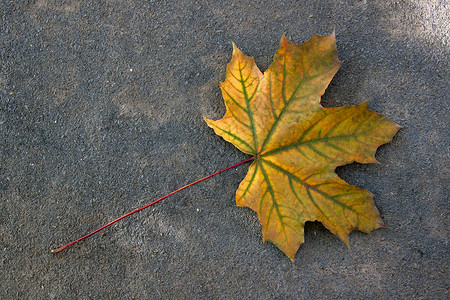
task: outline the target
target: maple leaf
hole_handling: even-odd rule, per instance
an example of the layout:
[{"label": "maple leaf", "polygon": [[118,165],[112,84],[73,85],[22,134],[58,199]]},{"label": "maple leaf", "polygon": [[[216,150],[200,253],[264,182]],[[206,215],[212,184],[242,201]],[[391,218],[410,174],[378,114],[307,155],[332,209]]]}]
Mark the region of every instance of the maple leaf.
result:
[{"label": "maple leaf", "polygon": [[367,233],[384,226],[370,192],[348,184],[335,174],[336,167],[354,162],[365,163],[377,162],[374,155],[379,146],[390,141],[400,127],[379,114],[371,111],[366,106],[366,102],[359,105],[335,108],[325,108],[320,105],[320,98],[341,64],[338,58],[334,34],[326,36],[315,36],[301,45],[291,44],[283,34],[273,62],[263,75],[252,58],[245,55],[233,44],[233,55],[226,72],[226,79],[221,85],[226,111],[223,118],[216,121],[205,118],[208,125],[219,135],[245,153],[252,155],[254,159],[245,178],[241,183],[236,193],[237,205],[248,207],[257,212],[262,228],[264,241],[272,242],[293,260],[298,248],[304,241],[304,226],[306,221],[319,221],[349,246],[348,234],[356,229]]}]

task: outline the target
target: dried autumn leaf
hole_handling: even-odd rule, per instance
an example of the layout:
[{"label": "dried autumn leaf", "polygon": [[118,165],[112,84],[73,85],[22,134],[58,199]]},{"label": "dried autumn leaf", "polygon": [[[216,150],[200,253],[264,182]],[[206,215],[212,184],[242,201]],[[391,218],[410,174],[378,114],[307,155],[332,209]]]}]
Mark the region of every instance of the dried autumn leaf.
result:
[{"label": "dried autumn leaf", "polygon": [[242,151],[255,157],[244,180],[240,184],[236,194],[238,206],[246,206],[257,212],[262,228],[264,240],[272,242],[293,260],[298,248],[304,241],[304,224],[308,221],[319,221],[348,245],[348,234],[355,229],[365,232],[384,226],[370,192],[348,184],[335,174],[335,168],[352,162],[369,163],[376,162],[374,155],[379,146],[390,141],[400,127],[381,115],[366,108],[366,102],[354,107],[325,108],[320,105],[320,98],[342,63],[338,60],[334,34],[327,36],[315,36],[301,45],[292,44],[283,36],[273,62],[266,72],[262,74],[251,57],[246,56],[233,44],[233,53],[231,61],[227,67],[226,79],[221,85],[227,112],[222,119],[216,121],[204,118],[208,125],[219,135]]}]

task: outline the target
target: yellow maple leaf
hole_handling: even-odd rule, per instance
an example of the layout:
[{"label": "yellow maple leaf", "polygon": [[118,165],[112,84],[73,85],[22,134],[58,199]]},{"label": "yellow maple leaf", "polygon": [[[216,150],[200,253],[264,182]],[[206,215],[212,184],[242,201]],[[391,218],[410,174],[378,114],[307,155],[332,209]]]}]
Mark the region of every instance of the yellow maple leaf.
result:
[{"label": "yellow maple leaf", "polygon": [[244,152],[255,157],[236,194],[238,206],[246,206],[257,212],[262,228],[264,240],[272,242],[293,260],[299,247],[304,241],[304,224],[308,221],[319,221],[348,245],[348,234],[355,229],[365,232],[384,226],[370,192],[348,184],[335,174],[335,167],[353,162],[366,163],[376,162],[374,155],[379,146],[390,141],[400,127],[379,114],[368,110],[365,102],[357,106],[325,108],[320,105],[320,98],[341,64],[338,58],[334,34],[327,36],[315,36],[301,45],[292,44],[283,36],[273,62],[263,75],[252,58],[245,55],[233,44],[233,56],[227,68],[226,78],[221,87],[226,107],[226,115],[221,119],[216,121],[205,118],[206,122],[215,132]]}]

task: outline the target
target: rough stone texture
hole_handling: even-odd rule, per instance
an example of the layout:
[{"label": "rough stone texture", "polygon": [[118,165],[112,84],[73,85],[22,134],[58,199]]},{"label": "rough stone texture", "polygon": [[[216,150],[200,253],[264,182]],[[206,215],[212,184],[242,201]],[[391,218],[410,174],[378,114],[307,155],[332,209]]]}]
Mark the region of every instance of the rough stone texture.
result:
[{"label": "rough stone texture", "polygon": [[[445,1],[115,1],[2,1],[0,7],[0,294],[2,299],[146,299],[191,298],[212,299],[405,298],[447,299],[449,286],[448,209],[449,156],[449,85],[450,10]],[[405,126],[391,142],[376,153],[381,165],[350,165],[337,170],[347,182],[374,192],[376,204],[389,228],[377,230],[369,235],[357,232],[350,235],[351,250],[318,223],[306,224],[306,243],[302,245],[293,263],[271,243],[264,244],[255,212],[235,206],[234,194],[248,167],[243,166],[198,185],[120,223],[56,256],[48,251],[78,237],[123,214],[196,179],[247,158],[211,131],[202,120],[202,114],[219,119],[225,111],[217,83],[225,77],[225,67],[231,56],[231,39],[247,54],[254,56],[262,71],[269,66],[283,31],[292,42],[301,43],[315,34],[327,34],[336,29],[339,57],[345,62],[322,99],[325,107],[357,104],[368,99],[370,108]]]}]

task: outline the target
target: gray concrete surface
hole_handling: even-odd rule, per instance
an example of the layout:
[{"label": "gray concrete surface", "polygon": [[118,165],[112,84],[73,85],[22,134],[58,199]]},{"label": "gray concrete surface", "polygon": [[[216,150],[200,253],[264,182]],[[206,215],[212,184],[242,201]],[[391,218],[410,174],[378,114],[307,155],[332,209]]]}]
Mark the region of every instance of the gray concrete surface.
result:
[{"label": "gray concrete surface", "polygon": [[[1,299],[327,299],[448,299],[449,277],[448,219],[449,141],[449,5],[444,1],[116,1],[0,1],[0,285]],[[272,244],[262,244],[261,228],[253,211],[235,206],[234,194],[247,169],[245,165],[183,192],[149,210],[140,213],[56,256],[48,251],[78,237],[123,214],[196,179],[243,160],[246,156],[217,136],[203,123],[202,114],[219,119],[225,111],[217,83],[225,78],[225,67],[231,56],[232,39],[246,54],[254,56],[262,71],[268,67],[283,31],[292,42],[301,43],[315,34],[329,34],[335,28],[340,59],[345,61],[322,99],[325,107],[352,105],[370,99],[369,108],[405,126],[390,144],[381,147],[376,155],[381,165],[351,165],[339,168],[338,174],[350,183],[374,192],[376,203],[389,229],[379,229],[369,235],[357,232],[350,235],[351,250],[318,223],[306,224],[306,243],[302,245],[293,263]]]}]

